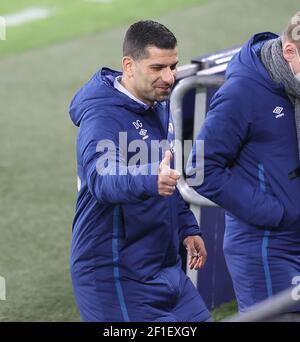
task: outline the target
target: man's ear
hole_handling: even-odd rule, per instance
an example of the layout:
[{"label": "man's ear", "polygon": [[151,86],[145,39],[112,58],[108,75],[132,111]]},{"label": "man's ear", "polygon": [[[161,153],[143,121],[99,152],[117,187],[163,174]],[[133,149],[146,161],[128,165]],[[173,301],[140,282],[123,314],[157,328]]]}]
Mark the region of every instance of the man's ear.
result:
[{"label": "man's ear", "polygon": [[285,60],[289,63],[293,61],[293,60],[296,56],[296,46],[295,44],[290,42],[286,42],[283,46],[283,56]]},{"label": "man's ear", "polygon": [[129,78],[133,76],[134,68],[134,61],[131,57],[127,56],[124,56],[122,60],[122,64],[123,72]]}]

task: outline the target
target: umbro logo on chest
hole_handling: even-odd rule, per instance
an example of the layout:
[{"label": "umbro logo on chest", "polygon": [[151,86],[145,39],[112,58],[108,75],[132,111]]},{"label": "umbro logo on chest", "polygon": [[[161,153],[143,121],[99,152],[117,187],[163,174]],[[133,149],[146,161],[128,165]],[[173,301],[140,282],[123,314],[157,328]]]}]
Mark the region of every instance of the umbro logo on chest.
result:
[{"label": "umbro logo on chest", "polygon": [[283,117],[285,115],[283,111],[283,107],[276,106],[274,110],[273,109],[273,114],[275,114],[275,118],[277,119]]}]

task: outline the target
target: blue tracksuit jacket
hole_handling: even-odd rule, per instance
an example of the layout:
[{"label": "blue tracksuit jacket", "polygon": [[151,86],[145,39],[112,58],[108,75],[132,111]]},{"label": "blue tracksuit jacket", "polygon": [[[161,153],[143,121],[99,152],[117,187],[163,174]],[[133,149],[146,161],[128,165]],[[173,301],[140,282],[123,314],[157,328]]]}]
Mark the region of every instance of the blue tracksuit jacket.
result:
[{"label": "blue tracksuit jacket", "polygon": [[[138,103],[114,88],[113,81],[120,73],[104,68],[93,76],[91,80],[78,91],[71,103],[70,110],[71,118],[75,125],[79,126],[77,144],[77,162],[80,188],[78,194],[73,230],[71,253],[71,272],[74,291],[82,319],[86,321],[198,321],[207,320],[210,316],[198,292],[181,269],[181,260],[178,253],[179,243],[187,236],[200,234],[200,230],[194,217],[177,190],[172,196],[166,197],[159,196],[157,188],[157,175],[143,174],[135,175],[123,173],[129,161],[138,151],[132,146],[128,148],[127,154],[119,147],[119,132],[127,132],[127,147],[133,140],[142,139],[148,147],[148,161],[139,166],[146,172],[150,170],[151,141],[166,139],[173,140],[173,126],[169,124],[169,111],[166,103],[158,103],[152,108]],[[115,175],[100,175],[97,171],[99,159],[105,155],[117,156]],[[116,146],[115,154],[109,145],[106,151],[100,149],[98,143],[107,139]]]},{"label": "blue tracksuit jacket", "polygon": [[[228,267],[231,274],[241,312],[257,302],[292,285],[292,278],[300,275],[300,178],[289,179],[288,174],[299,166],[294,112],[294,108],[286,94],[282,85],[273,82],[259,57],[261,46],[265,40],[278,37],[270,33],[262,33],[254,36],[234,57],[228,66],[226,74],[226,81],[213,98],[206,119],[197,139],[204,140],[204,182],[195,188],[199,193],[215,202],[227,210],[224,243],[224,251]],[[194,149],[193,154],[194,163],[196,154]]]}]

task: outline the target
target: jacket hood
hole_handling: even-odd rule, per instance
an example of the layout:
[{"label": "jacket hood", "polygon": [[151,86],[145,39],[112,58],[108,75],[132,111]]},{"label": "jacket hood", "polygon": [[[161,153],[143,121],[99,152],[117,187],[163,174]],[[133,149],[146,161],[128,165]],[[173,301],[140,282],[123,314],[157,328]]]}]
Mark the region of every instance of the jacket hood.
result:
[{"label": "jacket hood", "polygon": [[232,59],[227,68],[226,73],[226,79],[233,77],[243,77],[251,79],[267,87],[272,89],[277,92],[281,92],[284,90],[282,85],[274,82],[259,57],[260,52],[261,48],[266,41],[272,39],[278,38],[278,35],[270,32],[263,32],[255,35],[250,39]]},{"label": "jacket hood", "polygon": [[122,73],[108,68],[103,68],[96,72],[92,77],[75,95],[70,104],[69,111],[71,119],[76,126],[80,126],[80,122],[90,109],[95,108],[100,108],[102,109],[106,107],[117,106],[124,107],[134,112],[141,114],[148,110],[150,106],[143,105],[138,103],[116,89],[114,87],[114,81],[116,77],[122,75]]}]

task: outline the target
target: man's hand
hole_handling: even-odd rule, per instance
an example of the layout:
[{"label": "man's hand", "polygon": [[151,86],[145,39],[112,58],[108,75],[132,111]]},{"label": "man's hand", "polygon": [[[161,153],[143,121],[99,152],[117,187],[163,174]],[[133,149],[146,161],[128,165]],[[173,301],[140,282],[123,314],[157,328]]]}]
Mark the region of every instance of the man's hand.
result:
[{"label": "man's hand", "polygon": [[183,244],[186,249],[188,253],[188,257],[189,259],[188,264],[191,270],[194,269],[196,270],[203,267],[206,261],[207,257],[207,253],[205,247],[205,245],[203,239],[199,236],[189,236],[184,239]]},{"label": "man's hand", "polygon": [[178,180],[180,176],[179,172],[170,168],[170,162],[172,158],[172,154],[169,150],[165,152],[165,156],[164,158],[160,164],[158,176],[158,191],[161,196],[167,196],[172,195],[175,190]]}]

